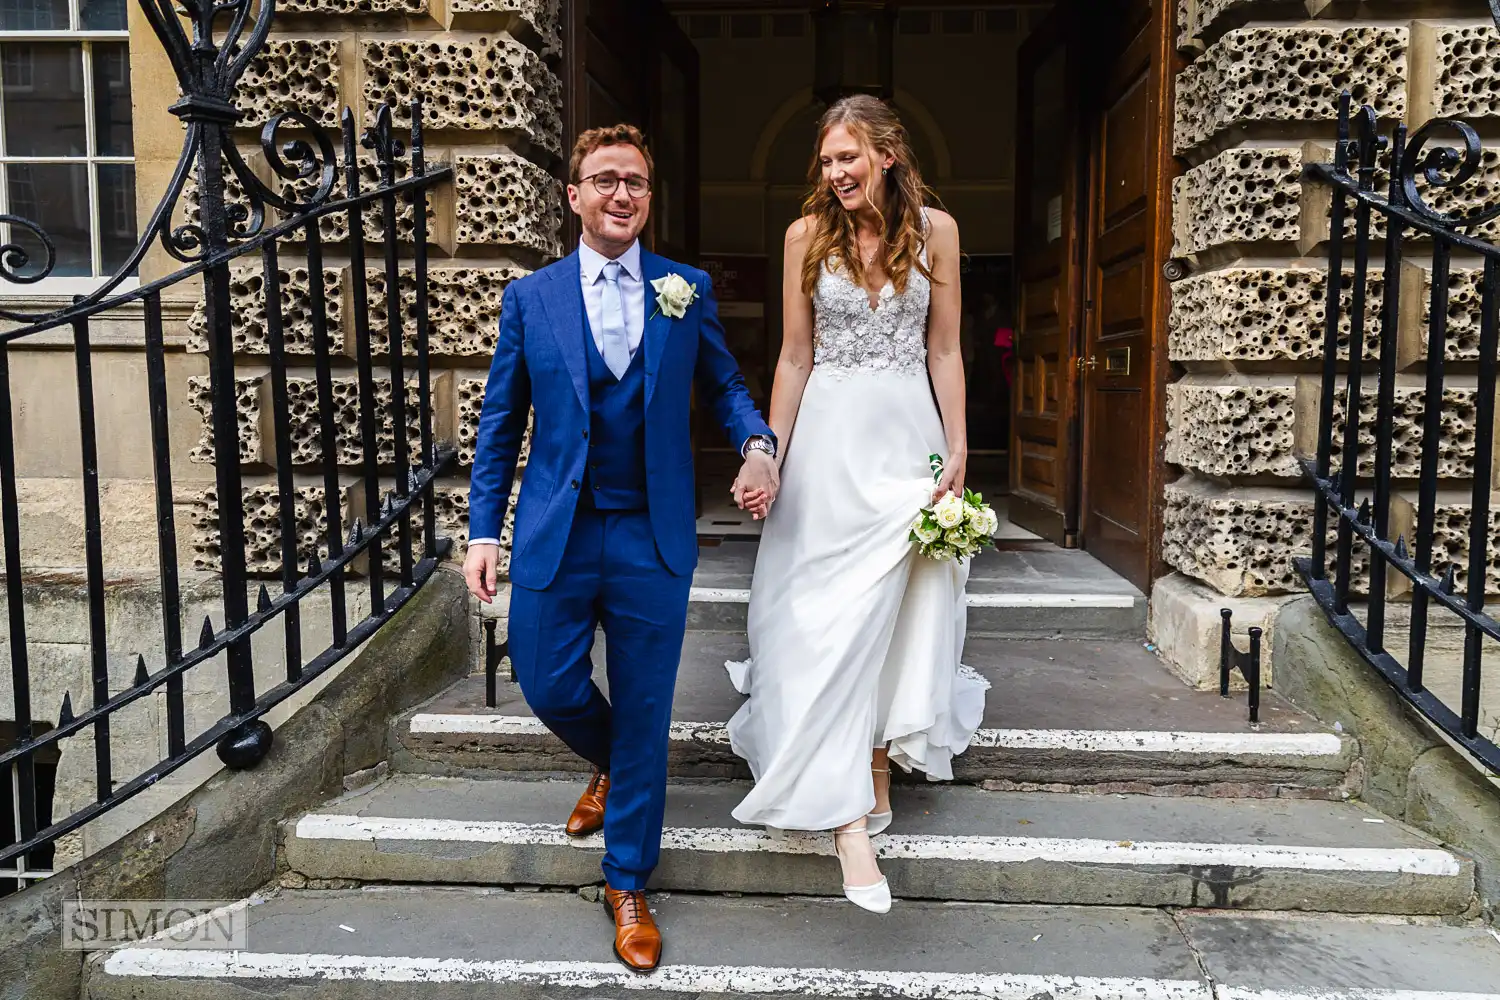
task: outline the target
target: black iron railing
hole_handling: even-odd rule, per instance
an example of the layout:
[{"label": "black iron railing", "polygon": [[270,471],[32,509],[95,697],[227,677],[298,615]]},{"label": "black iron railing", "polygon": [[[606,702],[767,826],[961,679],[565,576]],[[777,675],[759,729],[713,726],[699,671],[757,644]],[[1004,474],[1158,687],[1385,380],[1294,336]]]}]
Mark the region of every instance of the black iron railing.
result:
[{"label": "black iron railing", "polygon": [[[230,768],[253,767],[270,749],[272,732],[261,716],[365,641],[424,584],[448,547],[437,535],[433,483],[454,452],[434,439],[428,357],[427,192],[452,174],[424,163],[420,102],[413,102],[409,147],[392,133],[391,107],[381,106],[371,127],[361,134],[346,108],[340,150],[303,110],[278,113],[261,130],[258,146],[275,180],[264,184],[234,144],[236,84],[266,40],[274,10],[273,0],[139,0],[171,61],[184,96],[169,109],[185,123],[184,147],[168,187],[131,256],[115,275],[65,309],[32,314],[0,309],[15,326],[0,334],[0,505],[16,732],[0,754],[0,773],[12,779],[18,824],[0,843],[0,878],[35,878],[52,842],[140,792],[212,746]],[[71,330],[77,378],[92,690],[66,695],[55,726],[38,721],[31,695],[23,557],[26,533],[18,493],[9,360],[11,345],[48,330]],[[143,309],[150,438],[153,456],[162,624],[162,659],[139,657],[131,685],[111,691],[91,337],[98,317],[129,302]],[[175,286],[200,281],[208,346],[223,617],[219,626],[206,619],[191,649],[184,644],[173,498],[162,296]],[[262,270],[281,543],[279,592],[261,585],[253,606],[247,563],[235,383],[230,264],[253,265],[257,255]],[[310,318],[322,467],[325,554],[298,550],[281,280],[284,258],[303,257],[310,274]],[[346,530],[342,516],[328,308],[321,279],[325,257],[319,222],[329,216],[347,218],[364,510]],[[108,732],[117,712],[160,689],[165,691],[166,752],[157,763],[118,781]],[[91,735],[96,801],[54,821],[37,802],[37,770],[80,734]],[[52,273],[56,256],[48,235],[29,220],[5,215],[0,279],[33,284]],[[183,681],[187,671],[223,656],[229,713],[200,732],[188,733]],[[278,621],[284,633],[285,680],[257,692],[250,637]],[[386,319],[372,328],[366,284],[366,216],[380,224]],[[302,602],[315,593],[326,596],[333,641],[319,651],[303,649]],[[129,289],[125,284],[154,244],[182,264],[176,273]],[[345,576],[357,569],[369,590],[369,612],[350,623]],[[376,399],[375,354],[383,352],[392,390],[389,408]],[[376,433],[386,417],[395,429],[394,459],[382,466]],[[418,440],[410,440],[405,391],[415,375]],[[403,257],[415,271],[415,301],[402,301]],[[361,147],[376,167],[377,183],[362,190]],[[386,578],[384,550],[394,545],[394,581]],[[422,537],[414,538],[413,517],[419,512]]]},{"label": "black iron railing", "polygon": [[[1458,119],[1432,119],[1409,136],[1404,125],[1383,136],[1371,107],[1354,112],[1344,95],[1332,163],[1310,165],[1308,174],[1332,187],[1326,309],[1316,457],[1303,464],[1317,491],[1311,555],[1297,563],[1313,594],[1348,641],[1406,700],[1486,766],[1500,772],[1500,747],[1480,728],[1485,643],[1500,639],[1500,625],[1485,610],[1493,535],[1491,514],[1500,268],[1500,247],[1476,234],[1500,216],[1500,204],[1470,205],[1481,193],[1464,189],[1482,166],[1483,152],[1476,130]],[[1415,468],[1395,462],[1398,370],[1402,354],[1425,358],[1420,384],[1420,457]],[[1426,672],[1434,652],[1430,614],[1448,614],[1463,631],[1461,680],[1446,698],[1430,688]],[[1459,564],[1437,546],[1440,462],[1447,477],[1458,475],[1467,500],[1466,558]],[[1456,349],[1448,334],[1455,259],[1477,273],[1479,330],[1474,351]],[[1443,456],[1445,389],[1473,392],[1472,438],[1463,442],[1466,468],[1453,469],[1453,455]],[[1409,624],[1405,642],[1391,641],[1392,593],[1410,591]],[[1392,528],[1397,487],[1418,498],[1409,536]],[[1384,255],[1378,291],[1371,288],[1371,256]],[[1362,622],[1350,600],[1361,589],[1368,595]],[[1403,264],[1411,264],[1427,285],[1403,281]],[[1333,568],[1329,574],[1329,534],[1333,534]],[[1402,304],[1409,292],[1428,300]]]}]

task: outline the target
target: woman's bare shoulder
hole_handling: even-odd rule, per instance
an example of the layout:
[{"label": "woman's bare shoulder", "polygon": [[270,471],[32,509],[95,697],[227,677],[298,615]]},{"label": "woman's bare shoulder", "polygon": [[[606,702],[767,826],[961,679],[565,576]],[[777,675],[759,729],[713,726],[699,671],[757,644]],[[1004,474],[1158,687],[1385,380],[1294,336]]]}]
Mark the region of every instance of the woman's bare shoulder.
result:
[{"label": "woman's bare shoulder", "polygon": [[786,233],[786,242],[788,246],[805,244],[810,241],[816,229],[816,218],[812,216],[804,216],[792,222],[789,226]]}]

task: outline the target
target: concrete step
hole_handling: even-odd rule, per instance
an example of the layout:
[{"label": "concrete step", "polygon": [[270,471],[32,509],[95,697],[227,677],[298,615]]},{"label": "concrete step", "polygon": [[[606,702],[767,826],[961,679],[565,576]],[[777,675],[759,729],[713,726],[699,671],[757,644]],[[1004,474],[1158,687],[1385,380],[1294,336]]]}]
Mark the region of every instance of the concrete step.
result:
[{"label": "concrete step", "polygon": [[[1046,543],[1012,542],[997,550],[987,550],[974,559],[967,588],[969,610],[968,633],[971,637],[1011,639],[1142,639],[1146,634],[1147,602],[1144,594],[1083,550],[1063,550]],[[758,540],[729,538],[715,545],[702,545],[690,601],[688,624],[689,630],[744,632]]]},{"label": "concrete step", "polygon": [[[891,830],[876,839],[883,868],[897,897],[998,902],[1438,914],[1461,913],[1469,906],[1474,884],[1472,864],[1357,804],[1327,802],[998,792],[955,786],[918,786],[897,790]],[[285,848],[290,868],[310,878],[390,882],[581,885],[598,881],[603,836],[571,841],[561,827],[584,785],[580,780],[477,780],[398,775],[284,825]],[[749,783],[691,782],[671,786],[655,886],[683,891],[837,895],[841,875],[828,834],[771,834],[736,824],[730,813]]]},{"label": "concrete step", "polygon": [[[969,750],[954,762],[957,780],[1010,788],[1087,788],[1114,791],[1261,796],[1291,794],[1338,798],[1356,748],[1350,739],[1328,731],[1284,701],[1267,692],[1258,728],[1248,725],[1243,695],[1230,699],[1186,688],[1157,658],[1136,642],[1079,642],[973,639],[966,645],[965,660],[991,681],[983,727]],[[495,708],[485,709],[483,678],[471,677],[392,723],[392,766],[398,770],[478,776],[528,770],[553,771],[587,767],[532,717],[517,685],[502,681]],[[674,775],[701,777],[749,777],[748,769],[730,747],[724,726],[743,701],[729,681],[723,662],[749,656],[744,635],[692,632],[686,638],[675,695],[671,761]],[[595,680],[606,690],[602,644],[595,649]]]},{"label": "concrete step", "polygon": [[150,944],[95,954],[87,964],[85,991],[90,1000],[182,1000],[290,996],[305,1000],[521,1000],[636,996],[666,1000],[727,997],[1035,1000],[1500,1000],[1500,944],[1481,928],[1233,916],[1123,909],[900,903],[887,915],[874,917],[841,900],[704,897],[658,894],[651,905],[665,936],[663,967],[646,977],[630,972],[613,960],[609,919],[600,905],[570,893],[525,893],[500,890],[379,887],[370,890],[282,891],[231,912],[244,921],[249,948],[231,951]]}]

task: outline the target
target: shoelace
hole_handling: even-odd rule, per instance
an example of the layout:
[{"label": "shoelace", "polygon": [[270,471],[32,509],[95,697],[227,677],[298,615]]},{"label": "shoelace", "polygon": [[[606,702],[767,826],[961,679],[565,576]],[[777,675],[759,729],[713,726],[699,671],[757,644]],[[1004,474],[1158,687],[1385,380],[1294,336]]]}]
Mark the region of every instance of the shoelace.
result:
[{"label": "shoelace", "polygon": [[614,908],[618,914],[628,905],[630,907],[629,912],[625,915],[628,922],[639,922],[643,920],[641,908],[644,903],[644,893],[629,892],[619,896],[614,904]]},{"label": "shoelace", "polygon": [[591,779],[588,789],[588,794],[593,795],[597,795],[603,782],[607,780],[607,775],[601,772],[596,772]]}]

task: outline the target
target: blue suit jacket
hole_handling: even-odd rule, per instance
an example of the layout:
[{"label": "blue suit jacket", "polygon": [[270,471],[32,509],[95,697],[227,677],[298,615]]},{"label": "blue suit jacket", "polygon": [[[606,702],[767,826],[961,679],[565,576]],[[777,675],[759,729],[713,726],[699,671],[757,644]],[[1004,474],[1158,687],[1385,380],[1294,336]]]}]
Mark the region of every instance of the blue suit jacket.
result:
[{"label": "blue suit jacket", "polygon": [[[536,411],[532,442],[517,506],[510,574],[513,582],[530,589],[544,589],[555,578],[572,525],[589,453],[590,397],[584,338],[588,332],[577,253],[509,285],[503,297],[498,344],[488,379],[479,426],[469,499],[471,537],[500,537],[530,409]],[[649,513],[658,551],[667,568],[678,576],[691,574],[697,562],[696,517],[690,417],[693,384],[738,451],[751,435],[772,433],[754,406],[735,361],[726,346],[709,277],[705,273],[642,250],[641,260],[646,287],[646,321],[643,339],[646,384],[645,445]],[[696,287],[698,295],[683,318],[674,320],[659,312],[650,282],[674,272]]]}]

